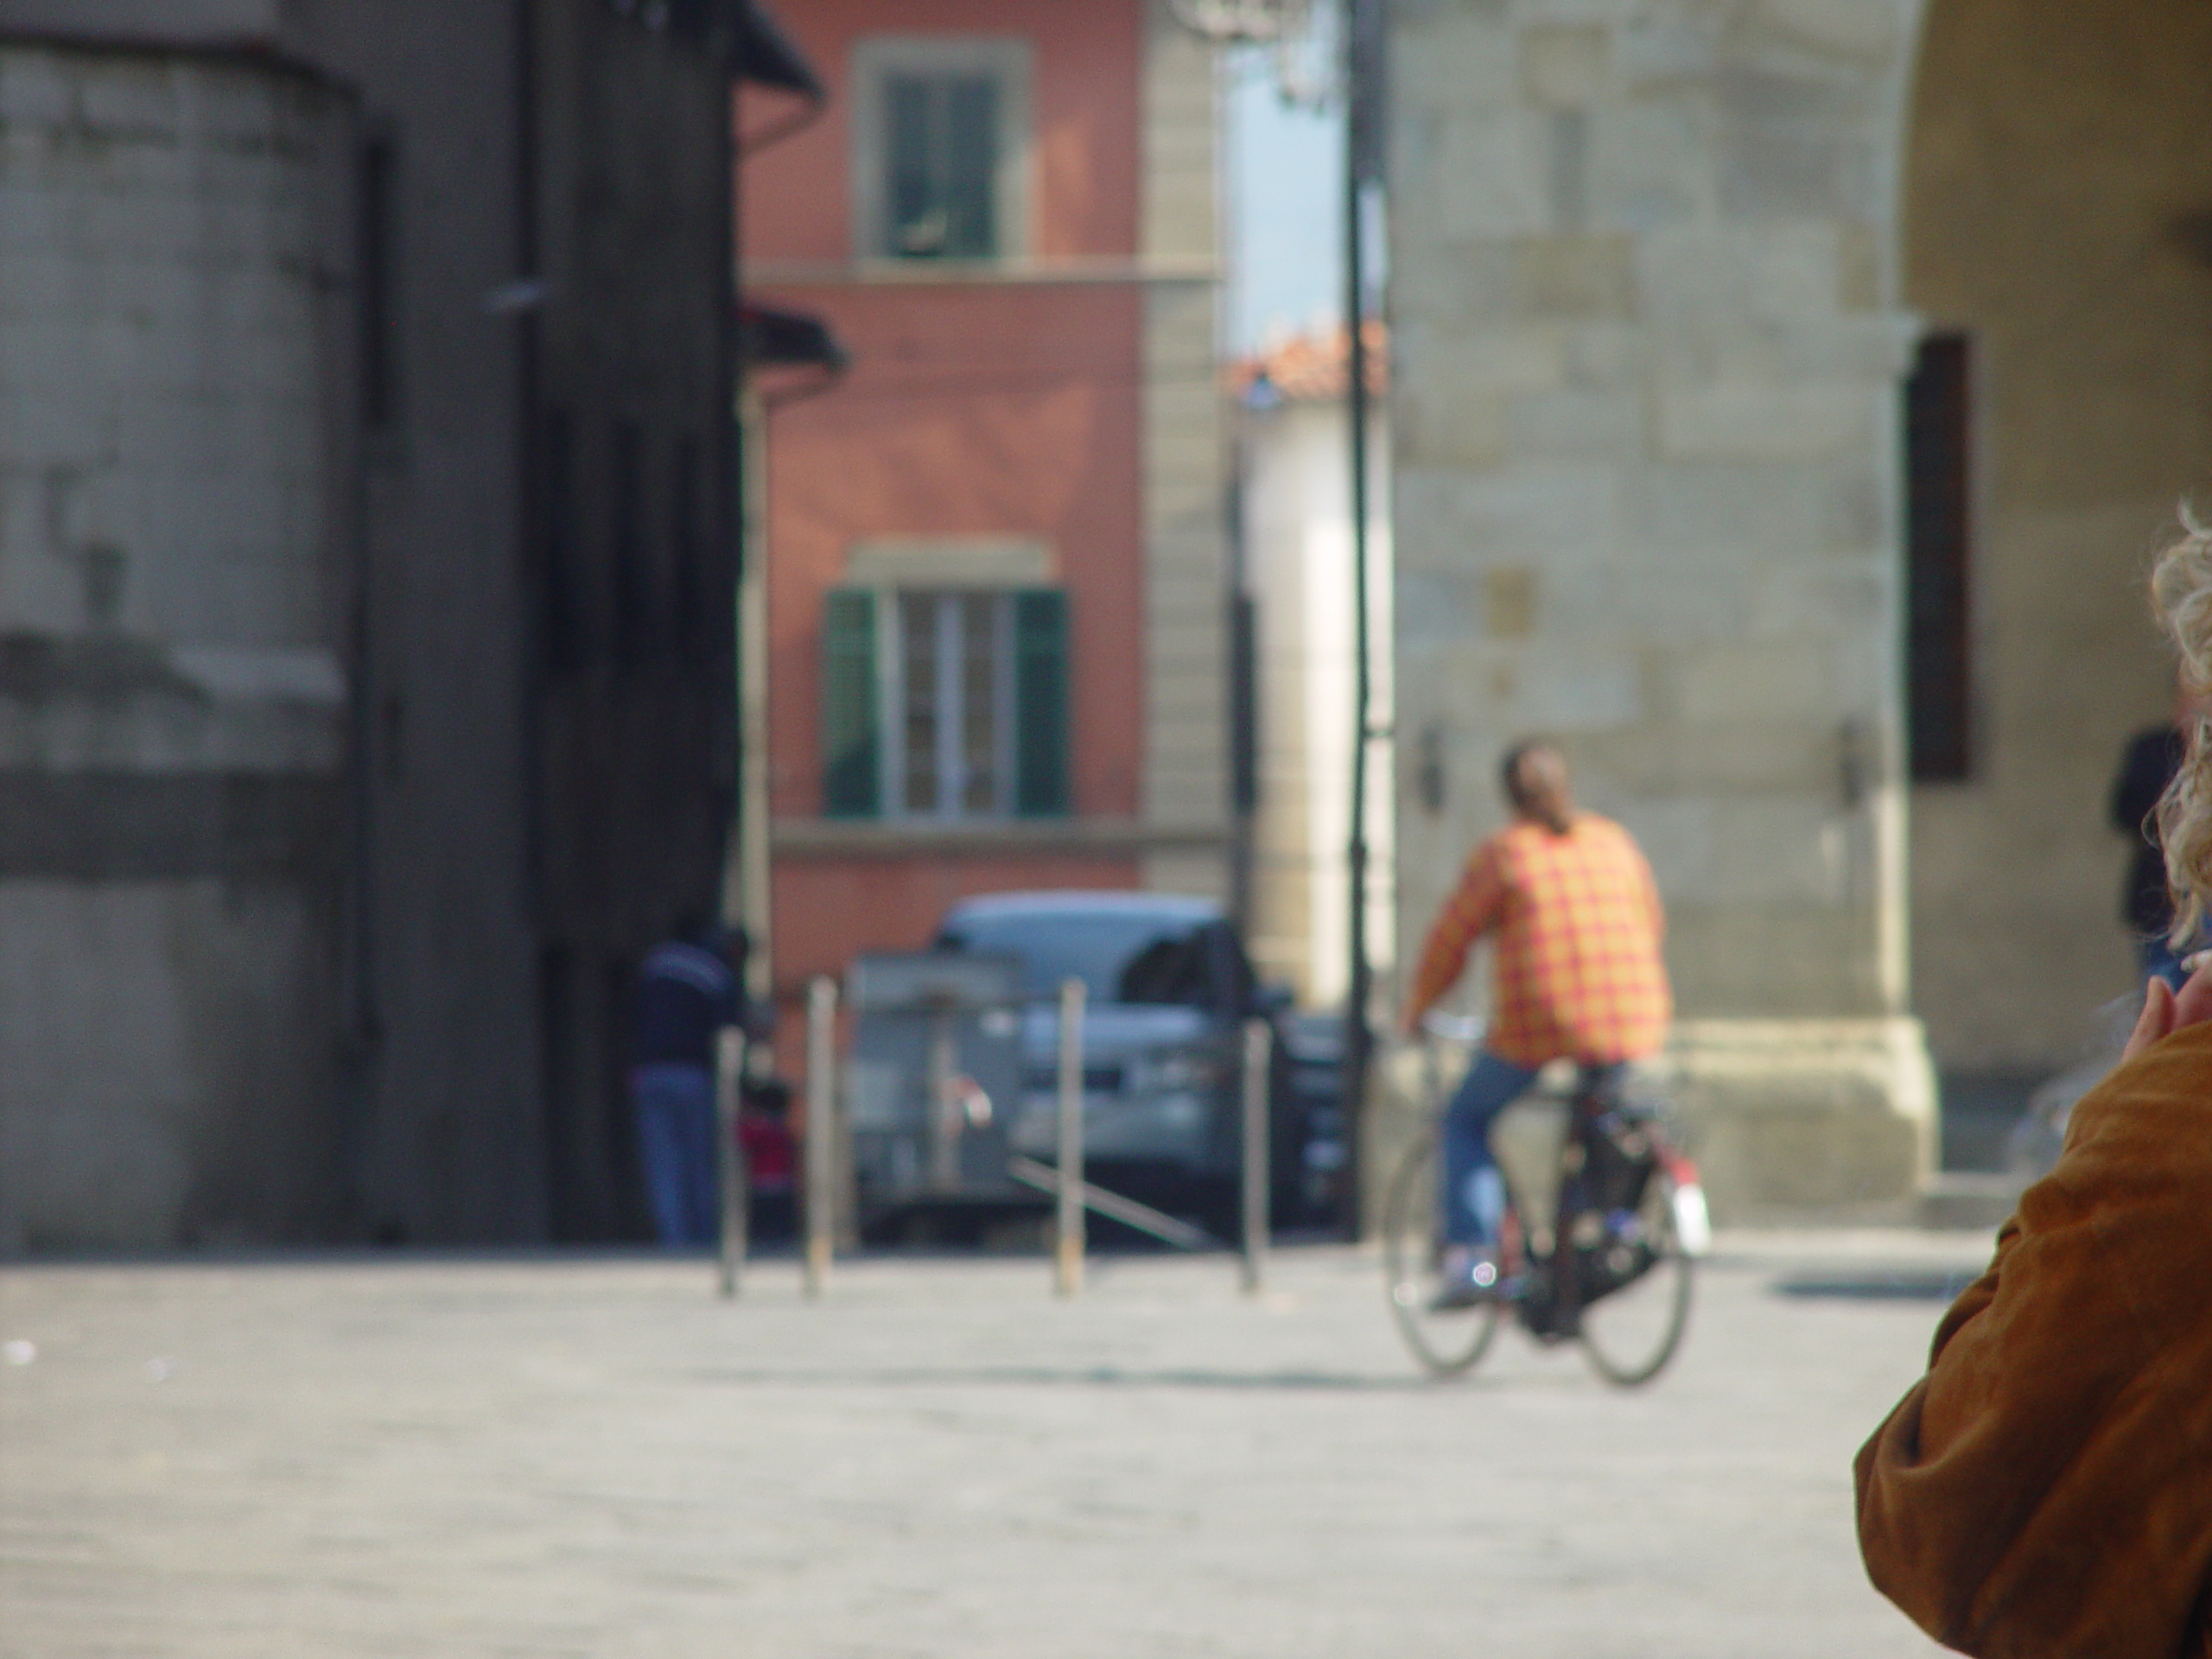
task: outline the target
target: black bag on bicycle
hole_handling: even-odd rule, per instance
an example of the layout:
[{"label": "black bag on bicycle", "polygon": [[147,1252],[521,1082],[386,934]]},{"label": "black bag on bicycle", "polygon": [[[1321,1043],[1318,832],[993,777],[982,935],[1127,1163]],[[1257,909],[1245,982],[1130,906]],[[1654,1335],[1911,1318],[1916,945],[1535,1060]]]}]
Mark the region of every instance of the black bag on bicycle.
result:
[{"label": "black bag on bicycle", "polygon": [[1646,1122],[1618,1110],[1606,1110],[1593,1122],[1588,1139],[1585,1176],[1591,1207],[1611,1218],[1624,1211],[1632,1215],[1640,1209],[1648,1184],[1657,1167],[1657,1152]]},{"label": "black bag on bicycle", "polygon": [[1580,1298],[1586,1306],[1640,1277],[1656,1260],[1641,1213],[1648,1188],[1659,1166],[1658,1151],[1649,1118],[1609,1109],[1590,1123],[1586,1138],[1581,1196],[1593,1236],[1577,1240],[1573,1256]]}]

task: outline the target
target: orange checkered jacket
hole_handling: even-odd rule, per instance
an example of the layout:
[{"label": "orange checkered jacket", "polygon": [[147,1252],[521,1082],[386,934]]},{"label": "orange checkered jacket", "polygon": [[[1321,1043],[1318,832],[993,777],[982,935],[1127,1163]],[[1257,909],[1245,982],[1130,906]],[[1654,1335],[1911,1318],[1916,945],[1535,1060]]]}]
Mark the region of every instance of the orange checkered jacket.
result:
[{"label": "orange checkered jacket", "polygon": [[1535,823],[1519,819],[1481,844],[1428,935],[1413,983],[1407,1020],[1414,1021],[1457,982],[1476,939],[1488,934],[1494,941],[1493,1009],[1484,1046],[1504,1059],[1532,1068],[1560,1057],[1599,1065],[1646,1057],[1662,1046],[1673,1009],[1662,952],[1664,916],[1649,865],[1626,830],[1602,817],[1583,812],[1563,836]]}]

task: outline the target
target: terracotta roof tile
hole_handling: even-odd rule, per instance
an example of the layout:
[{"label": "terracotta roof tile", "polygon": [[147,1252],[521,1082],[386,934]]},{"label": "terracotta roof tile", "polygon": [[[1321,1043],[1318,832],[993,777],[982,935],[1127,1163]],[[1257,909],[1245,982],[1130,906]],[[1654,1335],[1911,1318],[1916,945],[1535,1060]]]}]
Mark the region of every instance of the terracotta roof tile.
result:
[{"label": "terracotta roof tile", "polygon": [[[1262,379],[1284,400],[1294,402],[1336,401],[1345,396],[1350,340],[1346,330],[1340,326],[1323,333],[1293,336],[1258,353],[1230,363],[1226,376],[1229,391],[1241,401],[1248,399]],[[1387,391],[1389,378],[1388,331],[1381,319],[1369,319],[1363,327],[1369,391],[1377,397]]]}]

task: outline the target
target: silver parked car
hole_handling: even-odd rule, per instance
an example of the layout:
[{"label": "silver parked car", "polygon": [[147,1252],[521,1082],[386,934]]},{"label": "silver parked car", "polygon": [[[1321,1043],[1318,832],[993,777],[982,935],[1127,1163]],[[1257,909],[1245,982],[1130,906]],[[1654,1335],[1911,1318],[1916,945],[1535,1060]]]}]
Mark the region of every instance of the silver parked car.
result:
[{"label": "silver parked car", "polygon": [[[1236,933],[1217,906],[1199,899],[1148,893],[1071,891],[1001,894],[966,900],[945,916],[936,948],[1014,956],[1023,963],[1025,1092],[1009,1131],[1013,1150],[1050,1162],[1055,1158],[1058,986],[1070,976],[1084,981],[1087,999],[1084,1039],[1085,1162],[1089,1179],[1160,1208],[1195,1214],[1214,1232],[1230,1236],[1237,1217],[1242,1160],[1239,1106],[1242,1022],[1255,1014],[1280,1022],[1287,995],[1260,989]],[[1271,1089],[1271,1180],[1277,1220],[1294,1221],[1303,1196],[1306,1129],[1285,1079],[1284,1045],[1278,1040]]]}]

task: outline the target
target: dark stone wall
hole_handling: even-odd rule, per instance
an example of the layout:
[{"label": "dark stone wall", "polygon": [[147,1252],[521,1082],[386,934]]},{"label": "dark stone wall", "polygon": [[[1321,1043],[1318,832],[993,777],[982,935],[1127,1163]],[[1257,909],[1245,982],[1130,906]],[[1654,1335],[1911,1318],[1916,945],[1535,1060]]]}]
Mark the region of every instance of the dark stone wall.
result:
[{"label": "dark stone wall", "polygon": [[719,378],[729,279],[728,79],[701,47],[598,0],[521,0],[463,6],[380,2],[326,9],[324,51],[364,87],[364,130],[384,137],[399,181],[389,304],[398,342],[392,417],[366,436],[367,656],[373,1109],[360,1167],[365,1224],[375,1236],[410,1239],[623,1238],[645,1233],[622,1088],[622,1038],[633,963],[688,908],[713,902],[730,770],[728,399]]},{"label": "dark stone wall", "polygon": [[[265,479],[190,463],[197,432],[188,410],[173,422],[178,454],[119,481],[167,537],[33,550],[78,575],[48,609],[0,609],[0,1249],[339,1240],[481,1243],[643,1236],[622,1079],[630,976],[644,949],[715,896],[734,770],[728,81],[682,7],[620,8],[605,0],[335,0],[268,7],[174,2],[144,38],[109,28],[81,54],[119,62],[156,105],[175,65],[267,96],[320,145],[302,252],[265,261],[307,296],[276,330],[265,308],[206,306],[165,319],[143,359],[262,374],[253,353],[280,349],[301,383],[263,429],[289,430],[302,459]],[[149,572],[227,656],[195,660],[138,609]],[[24,480],[71,533],[94,483],[28,459]],[[270,575],[240,570],[225,526],[273,524]],[[78,49],[43,11],[38,52]],[[214,271],[236,249],[180,251]],[[21,20],[0,0],[0,51]]]}]

